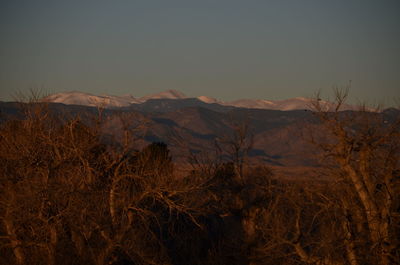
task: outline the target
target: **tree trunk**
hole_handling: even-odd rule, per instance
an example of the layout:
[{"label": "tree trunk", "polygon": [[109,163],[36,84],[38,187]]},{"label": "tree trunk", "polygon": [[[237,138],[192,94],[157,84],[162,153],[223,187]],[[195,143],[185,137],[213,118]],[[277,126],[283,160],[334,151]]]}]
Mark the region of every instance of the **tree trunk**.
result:
[{"label": "tree trunk", "polygon": [[[366,178],[362,175],[357,173],[348,163],[341,162],[342,167],[353,184],[357,194],[363,206],[368,225],[369,235],[371,243],[377,251],[380,260],[379,265],[388,265],[389,261],[386,253],[384,253],[386,246],[389,242],[385,242],[389,236],[389,222],[388,218],[384,218],[381,214],[373,196],[368,189],[366,185],[373,185],[370,183],[365,183]],[[386,207],[384,204],[382,207]]]},{"label": "tree trunk", "polygon": [[56,227],[54,225],[50,225],[49,234],[50,232],[50,240],[48,250],[48,264],[51,265],[55,265],[56,263],[56,248],[58,239]]},{"label": "tree trunk", "polygon": [[346,220],[342,220],[342,227],[345,233],[345,244],[347,259],[350,265],[358,265],[358,261],[356,251],[356,246],[355,246],[353,233],[351,227],[351,221],[347,217],[349,214],[347,208],[345,211]]},{"label": "tree trunk", "polygon": [[3,220],[5,226],[6,232],[9,238],[10,242],[15,258],[16,264],[21,265],[25,264],[25,258],[22,247],[21,248],[21,243],[18,239],[17,235],[15,231],[14,223],[9,215],[9,209],[6,209],[6,214]]}]

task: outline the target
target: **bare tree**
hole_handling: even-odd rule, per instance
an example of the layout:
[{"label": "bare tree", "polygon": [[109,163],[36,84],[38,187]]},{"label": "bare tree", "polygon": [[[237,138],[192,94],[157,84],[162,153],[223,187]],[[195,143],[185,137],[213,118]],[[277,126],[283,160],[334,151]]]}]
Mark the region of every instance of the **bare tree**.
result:
[{"label": "bare tree", "polygon": [[19,264],[33,263],[40,264],[80,263],[85,264],[112,264],[124,261],[139,264],[169,264],[179,255],[171,252],[170,241],[189,243],[188,232],[182,233],[178,227],[183,224],[191,231],[204,231],[204,219],[211,212],[206,205],[212,197],[206,192],[202,179],[177,178],[174,174],[174,167],[167,146],[160,143],[151,145],[141,150],[135,150],[133,133],[136,128],[124,118],[124,139],[121,147],[113,144],[105,145],[102,141],[102,123],[105,119],[101,116],[94,120],[82,119],[78,116],[65,118],[54,115],[46,104],[33,102],[28,104],[21,104],[23,111],[19,119],[8,120],[0,124],[0,181],[2,191],[0,195],[0,236],[1,249],[6,252],[5,262]]},{"label": "bare tree", "polygon": [[321,122],[324,129],[324,138],[317,140],[319,147],[324,151],[327,164],[337,181],[344,184],[347,195],[342,197],[341,202],[346,221],[342,224],[348,235],[345,240],[349,264],[360,264],[372,259],[376,264],[392,264],[399,261],[399,212],[398,208],[399,202],[399,189],[400,185],[398,174],[400,167],[400,117],[395,115],[389,123],[385,113],[371,112],[363,105],[358,111],[344,112],[339,112],[347,97],[349,90],[336,90],[336,106],[334,111],[325,111],[319,101],[315,101],[315,113]]}]

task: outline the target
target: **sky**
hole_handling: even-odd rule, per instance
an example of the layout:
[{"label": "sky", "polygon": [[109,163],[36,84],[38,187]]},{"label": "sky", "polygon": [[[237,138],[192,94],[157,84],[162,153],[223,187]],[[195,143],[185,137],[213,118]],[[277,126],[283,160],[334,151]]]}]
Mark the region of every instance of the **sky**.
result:
[{"label": "sky", "polygon": [[319,90],[324,98],[332,97],[332,87],[345,87],[351,80],[350,103],[363,102],[374,104],[392,105],[394,99],[400,99],[400,1],[396,0],[245,0],[181,0],[147,0],[81,1],[0,0],[0,100],[11,101],[17,92],[27,93],[29,89],[40,89],[46,93],[54,93],[75,90],[94,94],[131,95],[137,97],[170,89],[176,89],[191,97],[205,95],[225,100],[252,98],[277,100],[295,97],[312,97]]}]

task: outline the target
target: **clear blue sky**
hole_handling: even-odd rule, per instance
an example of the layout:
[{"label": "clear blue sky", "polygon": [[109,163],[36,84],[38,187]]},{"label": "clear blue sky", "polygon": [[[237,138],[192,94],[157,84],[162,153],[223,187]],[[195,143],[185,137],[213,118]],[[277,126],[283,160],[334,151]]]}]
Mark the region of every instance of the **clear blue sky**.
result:
[{"label": "clear blue sky", "polygon": [[300,96],[311,96],[319,89],[328,97],[333,85],[344,85],[352,79],[351,100],[383,103],[391,105],[393,98],[400,98],[400,1],[396,0],[313,0],[278,0],[274,1],[260,0],[217,0],[175,1],[171,0],[79,1],[1,0],[0,8],[0,100],[10,100],[13,93],[18,90],[23,91],[33,87],[41,87],[50,92],[76,90],[97,94],[107,93],[117,95],[129,94],[140,96],[168,89],[177,89],[190,96],[206,95],[226,100],[245,98],[283,99]]}]

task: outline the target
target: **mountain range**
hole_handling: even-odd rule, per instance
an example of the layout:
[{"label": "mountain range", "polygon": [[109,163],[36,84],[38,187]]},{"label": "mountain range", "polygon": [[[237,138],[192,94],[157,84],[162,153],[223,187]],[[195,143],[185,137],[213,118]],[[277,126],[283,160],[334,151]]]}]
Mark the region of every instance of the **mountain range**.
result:
[{"label": "mountain range", "polygon": [[[105,106],[103,130],[105,141],[117,142],[123,139],[123,128],[127,126],[137,133],[135,145],[139,149],[152,142],[163,142],[167,143],[175,160],[185,164],[192,154],[210,156],[220,150],[229,151],[229,141],[235,137],[235,130],[242,125],[248,126],[247,134],[252,140],[252,148],[249,154],[249,158],[252,162],[265,164],[279,170],[290,171],[287,175],[298,175],[298,170],[303,170],[303,174],[311,174],[312,169],[319,166],[319,158],[322,152],[311,143],[310,135],[315,134],[323,134],[323,130],[314,114],[310,109],[312,100],[305,98],[297,98],[280,101],[254,100],[239,100],[231,102],[224,102],[204,96],[196,98],[190,98],[178,91],[171,90],[160,93],[138,98],[128,95],[124,96],[94,95],[78,92],[69,92],[54,94],[41,99],[49,104],[49,108],[56,113],[68,117],[73,117],[77,114],[81,117],[92,117],[97,115],[98,106]],[[21,103],[0,101],[0,123],[21,116]],[[368,115],[383,115],[385,123],[392,123],[399,118],[400,110],[392,108],[377,112],[372,112]],[[355,107],[346,105],[343,115],[351,113]],[[324,101],[319,101],[324,107],[331,108],[334,104]]]},{"label": "mountain range", "polygon": [[[118,96],[106,95],[95,95],[76,91],[59,93],[53,94],[43,98],[44,101],[69,105],[100,106],[107,108],[111,108],[130,107],[144,109],[137,105],[146,103],[152,100],[158,100],[159,104],[163,102],[159,100],[177,100],[174,104],[182,103],[185,107],[190,101],[192,106],[204,106],[204,104],[216,104],[222,106],[251,109],[259,109],[282,110],[286,111],[291,110],[309,110],[313,108],[314,99],[300,97],[283,100],[246,99],[241,99],[227,102],[206,96],[201,96],[194,98],[188,97],[181,92],[174,90],[168,90],[162,92],[137,98],[131,95]],[[333,104],[329,102],[320,100],[320,104],[328,109],[333,108]],[[350,105],[343,105],[341,110],[351,110],[356,108]]]}]

